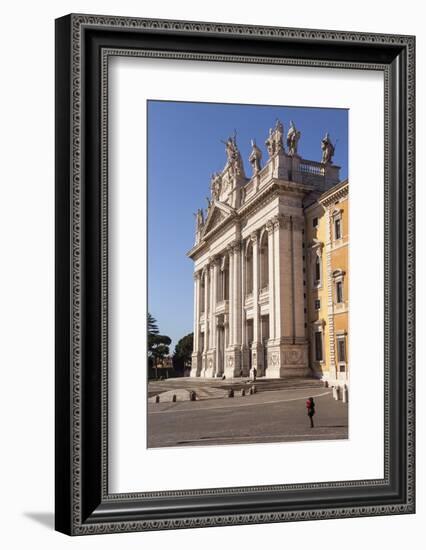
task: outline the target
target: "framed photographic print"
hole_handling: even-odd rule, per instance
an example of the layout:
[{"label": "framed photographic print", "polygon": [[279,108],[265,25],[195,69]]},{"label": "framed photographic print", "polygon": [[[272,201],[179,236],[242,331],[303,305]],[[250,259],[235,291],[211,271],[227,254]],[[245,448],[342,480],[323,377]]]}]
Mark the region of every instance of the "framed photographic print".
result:
[{"label": "framed photographic print", "polygon": [[414,490],[414,51],[415,37],[72,14],[56,20],[56,530],[72,535],[413,513],[415,509]]}]

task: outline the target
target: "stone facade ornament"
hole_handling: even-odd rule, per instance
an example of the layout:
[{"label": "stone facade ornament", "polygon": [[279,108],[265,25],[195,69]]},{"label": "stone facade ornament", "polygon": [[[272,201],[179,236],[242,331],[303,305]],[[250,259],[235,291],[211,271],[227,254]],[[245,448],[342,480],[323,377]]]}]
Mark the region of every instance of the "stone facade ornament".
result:
[{"label": "stone facade ornament", "polygon": [[204,224],[204,214],[202,209],[198,209],[196,215],[195,213],[196,221],[196,232],[200,231],[203,228]]},{"label": "stone facade ornament", "polygon": [[288,154],[291,156],[297,155],[297,152],[298,142],[301,136],[301,132],[297,130],[293,121],[290,121],[290,127],[287,134],[287,140]]},{"label": "stone facade ornament", "polygon": [[227,164],[225,168],[230,168],[232,175],[239,175],[244,173],[243,165],[241,155],[236,142],[236,133],[234,130],[234,135],[230,137],[225,141],[221,140],[225,145],[225,149],[227,157]]},{"label": "stone facade ornament", "polygon": [[217,201],[218,199],[219,201],[220,194],[222,190],[222,181],[221,174],[217,172],[212,174],[210,186],[212,199]]},{"label": "stone facade ornament", "polygon": [[255,140],[251,140],[252,150],[249,157],[249,161],[252,166],[253,171],[253,175],[256,175],[261,169],[261,165],[262,153],[258,146],[256,144]]},{"label": "stone facade ornament", "polygon": [[268,138],[265,142],[268,152],[269,156],[271,157],[276,154],[284,151],[283,140],[284,128],[282,123],[277,119],[276,124],[274,128],[270,128]]},{"label": "stone facade ornament", "polygon": [[212,202],[210,198],[208,197],[206,197],[207,206],[206,213],[206,220],[209,216],[212,204]]},{"label": "stone facade ornament", "polygon": [[321,139],[322,158],[321,162],[324,164],[332,164],[332,158],[334,155],[335,151],[335,147],[332,143],[329,135],[328,132],[327,132],[322,140]]}]

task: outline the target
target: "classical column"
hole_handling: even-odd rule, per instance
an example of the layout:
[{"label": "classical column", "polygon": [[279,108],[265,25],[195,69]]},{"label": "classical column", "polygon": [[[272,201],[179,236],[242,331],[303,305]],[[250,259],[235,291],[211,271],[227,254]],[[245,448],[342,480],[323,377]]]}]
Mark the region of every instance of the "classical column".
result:
[{"label": "classical column", "polygon": [[241,345],[241,293],[240,289],[241,265],[241,250],[240,243],[238,242],[233,245],[233,344],[237,346]]},{"label": "classical column", "polygon": [[253,245],[253,340],[251,353],[252,359],[252,369],[256,368],[257,376],[263,376],[263,350],[261,340],[261,333],[259,309],[259,250],[257,233],[253,233],[251,237]]},{"label": "classical column", "polygon": [[244,376],[249,376],[249,355],[250,351],[247,347],[247,339],[246,316],[245,304],[246,294],[246,256],[245,252],[246,248],[246,243],[242,240],[241,245],[240,264],[241,262],[240,278],[241,276],[240,293],[241,298],[240,311],[241,315],[240,319],[241,323],[240,327],[241,349],[241,367],[242,367]]},{"label": "classical column", "polygon": [[272,221],[268,221],[266,225],[266,229],[268,233],[268,275],[269,297],[269,339],[274,341],[275,337],[275,310],[276,306],[275,295],[274,264],[275,260],[274,247],[274,225]]},{"label": "classical column", "polygon": [[211,289],[210,317],[210,343],[209,348],[213,349],[215,346],[216,326],[215,319],[215,314],[217,298],[217,285],[218,265],[218,261],[215,257],[211,264],[211,271],[210,273],[211,277],[211,281],[210,285]]},{"label": "classical column", "polygon": [[200,271],[194,273],[194,329],[193,350],[191,368],[190,377],[196,377],[200,375],[200,366],[199,333],[200,302]]},{"label": "classical column", "polygon": [[232,249],[232,245],[228,245],[227,249],[228,255],[228,310],[229,314],[228,321],[229,325],[228,330],[228,335],[227,346],[233,345],[234,341],[233,327],[234,309],[234,290],[233,286],[234,276],[233,269],[234,261]]},{"label": "classical column", "polygon": [[274,256],[274,290],[275,318],[274,339],[268,347],[268,367],[266,377],[305,376],[309,373],[308,367],[307,344],[305,336],[304,320],[303,253],[302,245],[303,239],[301,217],[294,220],[291,216],[281,215],[274,218],[273,244]]},{"label": "classical column", "polygon": [[260,340],[259,309],[258,307],[259,291],[259,269],[258,246],[258,237],[256,233],[252,233],[251,237],[253,245],[253,306],[254,310],[253,319],[253,343],[258,343]]},{"label": "classical column", "polygon": [[196,354],[199,350],[199,322],[200,300],[200,272],[195,272],[194,275],[194,348],[193,350]]},{"label": "classical column", "polygon": [[214,269],[214,265],[212,261],[209,266],[209,279],[210,283],[209,288],[209,329],[210,327],[209,334],[209,343],[208,348],[210,351],[213,347],[213,318],[214,312],[213,314],[214,306],[213,296],[214,290],[214,277],[213,273]]},{"label": "classical column", "polygon": [[303,267],[303,239],[304,221],[303,217],[298,217],[292,216],[292,248],[293,270],[292,284],[293,288],[293,343],[304,343],[306,339],[304,304],[304,289],[303,282],[304,278]]},{"label": "classical column", "polygon": [[241,266],[241,290],[241,326],[240,328],[241,332],[241,339],[242,349],[247,345],[245,325],[246,321],[245,316],[245,299],[246,277],[246,265],[245,244],[243,240],[241,243],[241,254],[240,258]]},{"label": "classical column", "polygon": [[209,294],[209,269],[207,265],[204,272],[204,347],[203,352],[206,353],[208,348],[208,322],[209,302],[208,298]]},{"label": "classical column", "polygon": [[280,274],[280,242],[279,237],[280,221],[278,216],[275,216],[272,221],[273,225],[273,254],[274,258],[273,269],[273,281],[275,301],[274,318],[274,333],[275,339],[281,339],[281,314],[282,302],[281,298],[282,294],[280,280],[281,279]]},{"label": "classical column", "polygon": [[279,307],[277,308],[276,315],[277,329],[276,338],[289,343],[293,343],[294,327],[293,285],[292,232],[292,224],[290,216],[280,216],[276,225],[275,246],[278,268],[276,272],[277,277],[276,282],[279,286],[280,296]]}]

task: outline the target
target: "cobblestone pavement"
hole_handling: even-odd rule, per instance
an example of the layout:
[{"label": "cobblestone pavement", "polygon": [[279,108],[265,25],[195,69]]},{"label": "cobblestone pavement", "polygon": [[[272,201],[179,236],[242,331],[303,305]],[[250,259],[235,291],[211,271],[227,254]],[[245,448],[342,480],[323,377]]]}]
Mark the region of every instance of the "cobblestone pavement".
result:
[{"label": "cobblestone pavement", "polygon": [[[325,388],[316,380],[274,380],[256,381],[259,393],[231,398],[208,398],[195,401],[187,401],[148,403],[148,447],[182,446],[195,445],[199,446],[244,443],[289,442],[294,441],[347,439],[348,435],[348,405],[340,401],[334,401],[330,388]],[[163,391],[168,393],[176,389],[193,389],[205,387],[213,387],[213,382],[218,389],[229,388],[241,383],[240,379],[221,381],[198,381],[185,379],[174,379],[153,384],[162,384]],[[308,397],[314,397],[316,404],[315,427],[311,429],[306,413],[305,402]],[[150,391],[155,389],[150,382]]]}]

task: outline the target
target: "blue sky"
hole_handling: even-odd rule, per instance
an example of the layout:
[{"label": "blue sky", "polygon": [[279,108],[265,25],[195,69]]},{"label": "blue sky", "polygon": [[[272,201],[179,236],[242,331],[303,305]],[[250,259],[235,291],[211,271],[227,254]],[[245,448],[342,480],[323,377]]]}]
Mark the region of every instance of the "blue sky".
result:
[{"label": "blue sky", "polygon": [[268,157],[264,144],[270,128],[274,126],[277,118],[281,119],[286,134],[291,119],[302,133],[298,151],[303,158],[319,161],[321,157],[320,141],[327,131],[336,145],[334,163],[342,167],[341,178],[346,178],[348,171],[348,110],[339,109],[178,102],[148,101],[148,310],[157,319],[161,333],[172,337],[172,350],[179,339],[193,330],[193,262],[185,254],[194,244],[195,211],[206,206],[206,197],[210,195],[209,186],[211,173],[222,170],[226,160],[224,146],[222,142],[236,130],[238,146],[241,152],[247,177],[252,173],[247,159],[251,150],[250,141],[253,137],[262,150],[264,163]]}]

